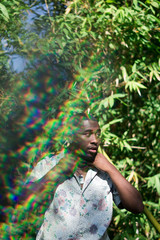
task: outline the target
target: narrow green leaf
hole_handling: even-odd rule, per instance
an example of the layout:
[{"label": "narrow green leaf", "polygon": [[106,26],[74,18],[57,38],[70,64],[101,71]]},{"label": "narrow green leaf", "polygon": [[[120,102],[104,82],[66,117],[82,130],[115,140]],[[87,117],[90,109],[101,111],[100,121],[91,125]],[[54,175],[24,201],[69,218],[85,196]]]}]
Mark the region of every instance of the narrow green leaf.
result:
[{"label": "narrow green leaf", "polygon": [[134,65],[132,67],[132,72],[136,72],[136,63],[134,63]]},{"label": "narrow green leaf", "polygon": [[150,2],[150,3],[153,7],[158,8],[159,8],[159,4],[157,2],[153,1]]},{"label": "narrow green leaf", "polygon": [[113,107],[114,103],[114,99],[111,95],[108,99],[109,104],[111,108]]},{"label": "narrow green leaf", "polygon": [[130,151],[132,151],[132,149],[130,145],[125,141],[125,143],[124,144],[126,148]]},{"label": "narrow green leaf", "polygon": [[125,67],[123,65],[121,68],[123,78],[126,83],[128,80],[128,75]]},{"label": "narrow green leaf", "polygon": [[160,77],[157,71],[153,70],[155,71],[153,72],[157,79],[158,80],[160,81]]},{"label": "narrow green leaf", "polygon": [[148,187],[152,187],[157,190],[158,194],[160,194],[160,174],[157,174],[153,176],[145,179],[149,180],[148,181]]},{"label": "narrow green leaf", "polygon": [[136,86],[143,89],[147,89],[146,88],[143,84],[136,82]]},{"label": "narrow green leaf", "polygon": [[136,8],[138,4],[137,5],[137,0],[133,0],[133,3]]},{"label": "narrow green leaf", "polygon": [[112,97],[115,98],[122,98],[126,96],[126,94],[116,93],[118,94],[113,94]]},{"label": "narrow green leaf", "polygon": [[2,15],[7,22],[9,18],[8,12],[6,8],[3,4],[0,3],[0,9],[2,13]]},{"label": "narrow green leaf", "polygon": [[143,78],[141,79],[145,79],[147,81],[149,80],[143,75],[139,72],[136,73],[141,77]]}]

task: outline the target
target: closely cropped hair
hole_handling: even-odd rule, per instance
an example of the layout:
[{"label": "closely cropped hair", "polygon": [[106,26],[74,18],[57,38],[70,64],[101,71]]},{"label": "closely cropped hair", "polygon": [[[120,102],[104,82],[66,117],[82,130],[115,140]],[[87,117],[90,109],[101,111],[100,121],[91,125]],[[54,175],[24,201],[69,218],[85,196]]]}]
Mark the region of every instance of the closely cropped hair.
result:
[{"label": "closely cropped hair", "polygon": [[71,138],[71,136],[75,135],[77,132],[79,128],[82,121],[87,120],[97,121],[96,118],[89,113],[89,103],[87,100],[81,99],[72,99],[74,100],[69,100],[65,102],[65,103],[61,108],[59,113],[57,117],[57,121],[59,122],[59,126],[58,129],[54,130],[56,131],[56,135],[55,137],[56,141],[57,141],[62,144],[67,140]]}]

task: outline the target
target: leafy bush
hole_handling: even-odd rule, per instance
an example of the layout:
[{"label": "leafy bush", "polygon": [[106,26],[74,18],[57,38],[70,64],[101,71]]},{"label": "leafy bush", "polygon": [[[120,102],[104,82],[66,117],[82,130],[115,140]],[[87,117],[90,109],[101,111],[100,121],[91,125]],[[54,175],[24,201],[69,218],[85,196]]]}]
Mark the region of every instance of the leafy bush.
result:
[{"label": "leafy bush", "polygon": [[[65,3],[61,1],[64,10],[52,18],[52,13],[46,26],[50,26],[51,31],[47,30],[41,38],[36,32],[30,32],[28,39],[22,34],[24,38],[21,47],[28,62],[28,66],[24,73],[16,74],[5,70],[5,76],[11,73],[10,89],[4,85],[6,95],[11,101],[1,101],[2,130],[6,134],[1,135],[3,146],[1,153],[2,160],[1,168],[7,163],[8,168],[3,176],[4,185],[9,191],[12,187],[17,188],[25,175],[39,159],[43,158],[45,154],[54,153],[60,150],[62,146],[56,138],[55,128],[60,126],[63,113],[68,101],[80,98],[87,99],[90,104],[89,111],[96,115],[102,130],[102,146],[117,167],[122,173],[142,194],[144,202],[158,221],[159,202],[159,144],[158,140],[159,134],[159,114],[160,110],[159,97],[159,66],[160,62],[158,58],[160,50],[159,39],[159,1],[89,1],[83,1],[77,0],[64,7]],[[109,229],[110,235],[113,239],[157,239],[159,234],[143,214],[136,216],[124,210],[120,210],[115,207],[113,221]],[[19,239],[35,239],[35,229],[39,227],[42,219],[38,222],[36,209],[28,217],[35,228],[30,225],[27,220],[22,221],[24,208],[13,209],[14,195],[8,194],[5,190],[3,199],[7,199],[7,206],[2,202],[3,212],[7,213],[8,217],[2,225],[2,236],[7,228],[9,233]],[[19,216],[16,231],[12,227],[12,218],[14,214]],[[12,180],[8,176],[17,162],[17,166],[14,172],[15,176]],[[3,13],[2,17],[7,21],[8,17],[5,10],[1,8]],[[45,206],[41,206],[38,213],[43,215]],[[9,125],[10,131],[6,132]],[[11,181],[10,185],[6,181]]]}]

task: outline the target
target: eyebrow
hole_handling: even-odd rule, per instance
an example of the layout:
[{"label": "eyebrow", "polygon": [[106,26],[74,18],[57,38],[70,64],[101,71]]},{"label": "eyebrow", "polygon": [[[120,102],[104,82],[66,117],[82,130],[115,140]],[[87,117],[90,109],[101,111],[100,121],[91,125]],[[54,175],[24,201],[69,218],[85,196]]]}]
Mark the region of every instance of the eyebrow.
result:
[{"label": "eyebrow", "polygon": [[81,132],[101,132],[101,129],[100,128],[94,131],[91,129],[87,129]]}]

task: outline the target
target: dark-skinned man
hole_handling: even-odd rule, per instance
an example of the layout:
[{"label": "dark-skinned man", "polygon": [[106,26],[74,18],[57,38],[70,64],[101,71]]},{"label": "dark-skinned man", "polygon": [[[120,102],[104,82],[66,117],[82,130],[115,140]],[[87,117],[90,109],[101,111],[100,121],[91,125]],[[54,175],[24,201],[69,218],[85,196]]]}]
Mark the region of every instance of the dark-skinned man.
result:
[{"label": "dark-skinned man", "polygon": [[66,150],[58,155],[41,160],[33,170],[28,180],[27,189],[35,192],[37,196],[49,185],[50,189],[54,188],[56,183],[56,188],[55,192],[50,192],[52,199],[49,207],[45,214],[43,223],[37,235],[36,240],[109,240],[107,230],[112,218],[113,200],[118,207],[123,208],[134,213],[141,213],[143,210],[143,205],[141,195],[102,154],[98,153],[98,149],[100,142],[100,128],[98,122],[94,119],[89,117],[85,114],[76,115],[77,120],[76,127],[76,131],[70,137],[70,144]]}]

